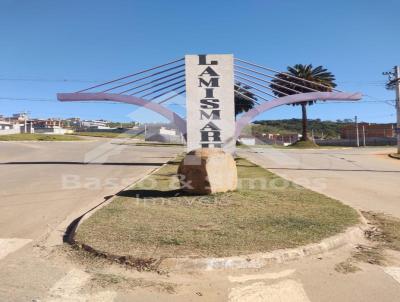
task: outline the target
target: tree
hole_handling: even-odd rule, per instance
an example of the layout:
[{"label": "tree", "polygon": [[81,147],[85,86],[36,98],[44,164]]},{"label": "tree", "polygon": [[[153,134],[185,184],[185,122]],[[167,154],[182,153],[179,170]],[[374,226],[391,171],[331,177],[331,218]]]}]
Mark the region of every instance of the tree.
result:
[{"label": "tree", "polygon": [[[275,95],[279,97],[295,94],[295,90],[301,93],[312,92],[309,88],[320,91],[332,91],[332,88],[336,87],[334,75],[322,66],[320,66],[313,68],[312,64],[305,65],[301,64],[297,64],[292,67],[289,66],[286,73],[278,73],[270,85],[270,87]],[[307,130],[308,126],[307,113],[307,105],[313,105],[317,100],[316,100],[293,104],[294,105],[300,105],[302,109],[302,140],[304,141],[308,140],[308,134]],[[322,86],[304,81],[300,80],[303,79],[324,85]],[[292,78],[290,75],[294,76],[301,79]],[[296,83],[304,87],[302,87],[295,85]]]},{"label": "tree", "polygon": [[[240,83],[236,83],[234,87],[235,91],[235,95],[234,99],[235,105],[235,116],[236,116],[241,113],[246,112],[253,108],[255,105],[255,101],[257,100],[253,93],[252,94],[249,90],[251,87],[244,85]],[[241,94],[237,93],[240,92]]]}]

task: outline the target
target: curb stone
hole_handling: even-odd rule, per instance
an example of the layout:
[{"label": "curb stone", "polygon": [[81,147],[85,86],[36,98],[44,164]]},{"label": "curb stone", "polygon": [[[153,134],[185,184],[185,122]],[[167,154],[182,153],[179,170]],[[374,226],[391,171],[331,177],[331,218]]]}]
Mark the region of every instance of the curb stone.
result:
[{"label": "curb stone", "polygon": [[62,222],[49,234],[45,236],[44,242],[44,246],[49,247],[60,245],[64,242],[65,243],[72,244],[76,243],[74,239],[76,231],[79,227],[83,221],[87,219],[97,211],[110,203],[116,198],[117,198],[119,193],[123,191],[141,181],[142,181],[163,167],[171,161],[169,159],[167,162],[160,166],[154,169],[147,174],[121,189],[120,191],[100,202],[92,203],[88,205],[84,208],[74,213],[68,217]]},{"label": "curb stone", "polygon": [[174,270],[188,270],[193,269],[210,271],[214,270],[229,269],[237,269],[262,268],[268,265],[295,260],[308,256],[321,254],[341,247],[347,245],[356,244],[365,240],[364,233],[368,226],[364,222],[358,225],[348,228],[345,232],[325,239],[318,243],[310,244],[296,248],[288,249],[282,249],[265,253],[258,253],[247,255],[218,258],[167,258],[161,261],[159,268],[163,270],[173,271]]},{"label": "curb stone", "polygon": [[94,208],[83,214],[80,218],[80,219],[75,228],[73,234],[70,235],[71,240],[74,241],[75,232],[83,222],[84,221],[90,217],[97,211],[109,204],[117,198],[119,197],[118,193],[122,192],[138,183],[146,179],[155,173],[166,165],[169,164],[170,160],[169,161],[158,167],[149,172],[148,174],[142,177],[125,187],[110,198],[104,201],[100,204]]},{"label": "curb stone", "polygon": [[[346,246],[356,245],[365,242],[365,231],[370,227],[362,221],[359,225],[350,227],[344,232],[325,239],[318,243],[314,243],[290,249],[281,249],[269,252],[218,258],[189,258],[191,257],[151,259],[130,258],[120,255],[110,255],[104,252],[98,250],[88,245],[77,242],[72,242],[72,244],[76,244],[86,251],[96,256],[108,259],[121,264],[134,267],[139,270],[155,270],[159,272],[169,272],[187,270],[209,271],[220,270],[249,269],[257,269],[265,267],[269,265],[283,263],[300,259],[308,256],[319,255]],[[149,264],[139,268],[134,262],[145,262],[149,260]]]}]

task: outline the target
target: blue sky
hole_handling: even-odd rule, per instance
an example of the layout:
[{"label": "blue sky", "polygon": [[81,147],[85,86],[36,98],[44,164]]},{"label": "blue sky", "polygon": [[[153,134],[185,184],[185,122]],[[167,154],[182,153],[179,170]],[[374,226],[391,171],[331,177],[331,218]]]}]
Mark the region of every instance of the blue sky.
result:
[{"label": "blue sky", "polygon": [[[395,108],[377,100],[394,100],[394,92],[385,90],[383,72],[400,63],[400,40],[398,36],[398,15],[400,4],[398,0],[369,1],[361,0],[338,0],[331,2],[312,0],[249,0],[245,1],[227,0],[212,1],[118,0],[109,1],[91,0],[0,0],[0,114],[6,115],[28,109],[34,117],[66,117],[77,116],[89,119],[102,118],[118,121],[136,120],[148,122],[162,120],[155,114],[129,105],[94,103],[84,104],[58,103],[55,96],[56,92],[70,92],[85,88],[94,82],[108,80],[181,57],[188,53],[232,53],[237,57],[282,70],[288,65],[300,63],[326,66],[336,76],[339,89],[347,91],[360,91],[368,96],[360,104],[325,104],[310,106],[309,117],[334,120],[359,116],[360,120],[374,122],[395,122]],[[261,115],[258,119],[274,119],[300,117],[300,107],[284,106]]]}]

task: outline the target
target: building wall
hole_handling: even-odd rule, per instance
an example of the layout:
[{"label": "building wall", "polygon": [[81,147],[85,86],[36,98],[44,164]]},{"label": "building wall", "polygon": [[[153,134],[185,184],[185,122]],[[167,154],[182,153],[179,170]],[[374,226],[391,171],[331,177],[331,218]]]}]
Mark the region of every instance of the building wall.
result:
[{"label": "building wall", "polygon": [[44,134],[56,134],[63,135],[68,132],[68,130],[63,128],[57,127],[51,127],[49,128],[37,128],[35,129],[35,133]]},{"label": "building wall", "polygon": [[0,135],[18,134],[20,133],[20,128],[18,127],[10,129],[0,129]]},{"label": "building wall", "polygon": [[[315,140],[316,143],[321,146],[335,146],[352,147],[356,146],[357,142],[356,139],[328,139],[326,140]],[[383,137],[367,138],[366,136],[366,140],[365,142],[366,146],[393,146],[397,144],[397,139],[393,137]],[[363,146],[364,142],[362,138],[360,140],[360,146]]]},{"label": "building wall", "polygon": [[247,145],[255,145],[256,143],[256,139],[254,138],[249,138],[245,137],[247,138],[242,137],[244,138],[239,138],[239,140],[242,144]]},{"label": "building wall", "polygon": [[164,127],[161,127],[159,131],[159,134],[164,135],[177,135],[176,130],[172,129],[168,129]]},{"label": "building wall", "polygon": [[[365,136],[368,138],[376,138],[381,137],[390,138],[395,136],[395,128],[394,124],[376,124],[360,123],[358,126],[359,135],[361,139],[363,135],[363,127],[365,131]],[[343,127],[340,131],[340,135],[342,139],[356,139],[357,134],[356,125],[349,125]]]}]

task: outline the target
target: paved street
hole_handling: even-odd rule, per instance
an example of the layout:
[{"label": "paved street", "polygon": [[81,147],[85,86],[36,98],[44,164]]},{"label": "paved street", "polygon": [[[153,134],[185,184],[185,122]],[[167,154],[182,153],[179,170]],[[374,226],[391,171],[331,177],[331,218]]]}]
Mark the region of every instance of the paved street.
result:
[{"label": "paved street", "polygon": [[246,157],[277,174],[313,190],[335,198],[358,209],[382,212],[400,217],[400,161],[389,158],[387,154],[396,150],[392,148],[384,148],[361,148],[308,150],[261,148],[240,149],[239,154]]},{"label": "paved street", "polygon": [[80,142],[9,142],[0,144],[0,172],[3,176],[0,185],[0,238],[9,238],[13,237],[37,240],[53,229],[71,214],[78,212],[89,205],[96,205],[106,197],[117,192],[174,156],[181,149],[174,147],[157,148],[153,147],[121,145],[122,140],[103,140],[87,140]]},{"label": "paved street", "polygon": [[[183,149],[176,147],[167,147],[135,146],[123,144],[125,140],[87,139],[81,142],[0,142],[0,172],[2,176],[0,186],[0,301],[30,301],[54,283],[55,278],[65,273],[70,268],[63,263],[45,261],[42,254],[44,246],[62,244],[62,236],[66,226],[83,212],[101,203],[106,197],[115,193],[164,163]],[[46,253],[52,249],[46,249]]]}]

